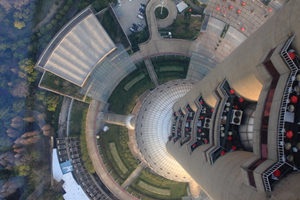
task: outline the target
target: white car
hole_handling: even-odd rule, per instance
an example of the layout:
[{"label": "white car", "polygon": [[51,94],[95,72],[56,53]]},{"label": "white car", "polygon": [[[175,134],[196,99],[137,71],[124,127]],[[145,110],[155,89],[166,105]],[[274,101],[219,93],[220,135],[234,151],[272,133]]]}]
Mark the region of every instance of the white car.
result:
[{"label": "white car", "polygon": [[138,14],[137,17],[141,19],[145,19],[144,18],[142,15]]}]

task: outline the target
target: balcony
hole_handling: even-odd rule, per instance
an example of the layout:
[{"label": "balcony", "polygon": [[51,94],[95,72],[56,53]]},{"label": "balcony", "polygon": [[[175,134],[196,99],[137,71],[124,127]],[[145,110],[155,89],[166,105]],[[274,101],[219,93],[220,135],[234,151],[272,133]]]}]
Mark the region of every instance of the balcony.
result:
[{"label": "balcony", "polygon": [[173,142],[176,143],[182,136],[182,130],[183,120],[185,116],[185,115],[180,108],[176,114],[176,116],[178,116],[177,122],[176,125],[175,138],[173,138]]},{"label": "balcony", "polygon": [[195,136],[193,143],[190,146],[191,151],[192,153],[195,149],[203,144],[208,144],[209,142],[209,138],[210,124],[213,111],[213,108],[212,108],[206,103],[202,97],[199,97],[198,102],[199,107],[195,121],[194,132],[197,132],[194,134]]},{"label": "balcony", "polygon": [[263,181],[266,191],[271,192],[274,186],[284,177],[289,173],[293,171],[299,171],[300,167],[300,100],[299,102],[300,94],[300,70],[298,53],[292,48],[292,42],[295,36],[292,36],[285,44],[281,52],[281,56],[283,60],[290,69],[290,73],[287,81],[285,87],[283,95],[281,102],[277,128],[278,132],[277,139],[277,147],[278,157],[277,162],[268,169],[262,174]]},{"label": "balcony", "polygon": [[214,123],[218,123],[217,135],[219,144],[210,154],[212,164],[221,156],[223,156],[227,153],[239,150],[248,151],[252,151],[252,148],[249,148],[249,141],[244,138],[248,138],[252,140],[252,136],[247,136],[241,135],[241,133],[250,135],[253,132],[241,131],[241,127],[244,126],[248,127],[252,124],[253,126],[253,120],[245,120],[251,118],[253,114],[253,107],[255,107],[256,102],[251,102],[238,95],[235,90],[230,87],[227,81],[225,81],[221,84],[220,89],[223,94],[223,104],[218,112],[220,112],[220,119]]},{"label": "balcony", "polygon": [[187,105],[186,108],[185,107],[187,113],[184,119],[185,126],[184,129],[184,137],[181,141],[180,144],[181,146],[190,141],[191,139],[192,127],[195,114],[195,113],[190,106],[191,105]]},{"label": "balcony", "polygon": [[176,135],[176,127],[178,119],[178,117],[176,113],[177,112],[174,112],[172,118],[171,133],[168,138],[169,141],[173,140],[171,139],[174,138]]}]

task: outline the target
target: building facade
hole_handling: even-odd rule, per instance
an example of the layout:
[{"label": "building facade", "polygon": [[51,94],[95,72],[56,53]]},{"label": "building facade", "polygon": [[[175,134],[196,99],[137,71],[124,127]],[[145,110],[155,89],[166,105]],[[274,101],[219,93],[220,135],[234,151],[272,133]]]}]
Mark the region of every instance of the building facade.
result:
[{"label": "building facade", "polygon": [[172,129],[167,146],[167,150],[183,167],[211,198],[216,200],[249,199],[300,199],[300,187],[298,183],[300,179],[300,153],[299,126],[300,122],[299,89],[300,79],[299,66],[297,54],[300,50],[300,26],[299,15],[300,3],[295,1],[288,1],[281,9],[234,51],[220,64],[204,78],[199,82],[182,98],[173,107]]}]

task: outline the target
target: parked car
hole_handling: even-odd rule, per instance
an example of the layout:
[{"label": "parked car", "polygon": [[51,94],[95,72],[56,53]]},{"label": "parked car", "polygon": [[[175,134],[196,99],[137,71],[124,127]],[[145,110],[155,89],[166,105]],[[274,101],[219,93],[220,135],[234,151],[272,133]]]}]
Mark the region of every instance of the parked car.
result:
[{"label": "parked car", "polygon": [[135,30],[131,27],[128,29],[132,32],[136,32],[136,30]]},{"label": "parked car", "polygon": [[139,12],[143,13],[144,14],[145,13],[145,9],[143,8],[139,8]]},{"label": "parked car", "polygon": [[138,29],[138,25],[134,23],[133,22],[132,27],[133,29],[137,30]]},{"label": "parked car", "polygon": [[141,15],[139,14],[136,16],[140,19],[144,19],[145,18]]}]

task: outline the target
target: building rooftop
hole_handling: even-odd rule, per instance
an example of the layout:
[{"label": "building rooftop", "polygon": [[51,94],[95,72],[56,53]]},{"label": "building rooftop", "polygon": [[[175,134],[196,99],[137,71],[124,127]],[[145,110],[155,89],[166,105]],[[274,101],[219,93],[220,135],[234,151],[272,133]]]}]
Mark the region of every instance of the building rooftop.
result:
[{"label": "building rooftop", "polygon": [[91,8],[88,7],[76,16],[60,30],[49,44],[42,54],[37,64],[37,66],[77,85],[82,87],[89,76],[97,64],[103,60],[106,56],[116,48],[114,44],[94,14]]}]

